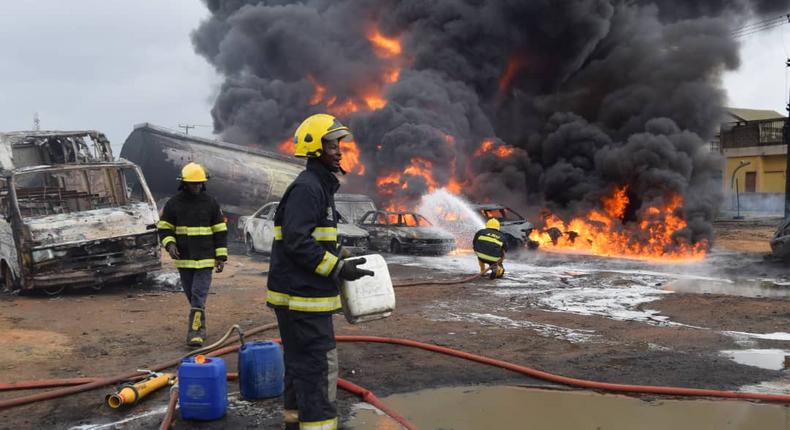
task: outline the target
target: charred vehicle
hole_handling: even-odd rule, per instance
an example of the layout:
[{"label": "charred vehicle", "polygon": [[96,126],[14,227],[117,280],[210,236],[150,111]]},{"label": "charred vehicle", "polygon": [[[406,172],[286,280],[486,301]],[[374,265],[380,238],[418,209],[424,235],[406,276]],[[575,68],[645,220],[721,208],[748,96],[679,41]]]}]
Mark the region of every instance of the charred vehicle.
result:
[{"label": "charred vehicle", "polygon": [[160,268],[160,256],[156,226],[158,219],[155,203],[138,167],[125,160],[114,161],[109,141],[102,134],[95,131],[56,132],[33,131],[26,132],[0,133],[0,206],[3,216],[0,220],[0,274],[7,289],[33,290],[42,289],[50,293],[57,293],[65,287],[91,286],[97,289],[105,281],[141,275]]},{"label": "charred vehicle", "polygon": [[506,241],[506,245],[509,250],[516,250],[526,245],[532,248],[537,247],[537,242],[529,241],[528,238],[534,227],[531,223],[515,211],[507,207],[496,204],[479,204],[473,206],[473,209],[480,214],[483,222],[491,218],[497,219],[500,223],[500,230],[503,234]]},{"label": "charred vehicle", "polygon": [[[252,215],[246,218],[243,228],[244,234],[244,240],[247,247],[248,253],[257,252],[270,253],[274,238],[274,215],[279,202],[267,203]],[[337,228],[338,230],[338,243],[353,255],[360,255],[365,253],[368,249],[368,232],[347,222],[341,214],[338,220]]]},{"label": "charred vehicle", "polygon": [[418,253],[442,255],[454,250],[456,246],[456,242],[453,236],[444,230],[433,226],[428,220],[421,215],[411,212],[370,211],[362,217],[359,225],[370,233],[370,246],[374,249],[394,253]]},{"label": "charred vehicle", "polygon": [[362,194],[351,194],[339,193],[335,195],[335,203],[337,211],[341,214],[344,219],[351,223],[355,224],[359,223],[363,216],[369,212],[377,209],[376,206],[371,198]]},{"label": "charred vehicle", "polygon": [[790,218],[786,218],[780,225],[770,242],[773,256],[786,262],[790,262]]}]

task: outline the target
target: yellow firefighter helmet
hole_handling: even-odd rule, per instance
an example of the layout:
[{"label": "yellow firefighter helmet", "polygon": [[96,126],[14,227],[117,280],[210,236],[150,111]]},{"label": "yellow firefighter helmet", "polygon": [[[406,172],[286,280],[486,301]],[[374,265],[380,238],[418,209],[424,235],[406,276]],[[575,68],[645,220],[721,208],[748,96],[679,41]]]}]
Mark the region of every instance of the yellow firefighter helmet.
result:
[{"label": "yellow firefighter helmet", "polygon": [[491,218],[487,220],[485,224],[486,228],[497,230],[501,229],[500,228],[500,223],[498,219],[494,218]]},{"label": "yellow firefighter helmet", "polygon": [[294,155],[298,157],[320,157],[322,150],[322,140],[330,140],[341,139],[351,134],[348,128],[338,121],[334,116],[327,114],[315,114],[304,120],[297,129],[294,136]]},{"label": "yellow firefighter helmet", "polygon": [[181,173],[179,180],[183,182],[207,182],[207,174],[202,166],[194,162],[190,162],[183,167]]}]

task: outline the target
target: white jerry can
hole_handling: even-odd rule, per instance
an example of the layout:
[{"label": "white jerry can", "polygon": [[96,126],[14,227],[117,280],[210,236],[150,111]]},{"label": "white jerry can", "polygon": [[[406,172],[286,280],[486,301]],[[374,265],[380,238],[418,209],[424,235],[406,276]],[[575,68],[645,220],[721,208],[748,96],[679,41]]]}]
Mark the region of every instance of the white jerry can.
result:
[{"label": "white jerry can", "polygon": [[354,281],[342,281],[340,289],[344,314],[348,322],[354,324],[384,318],[390,316],[395,308],[395,295],[387,264],[383,257],[378,253],[345,259],[347,261],[362,258],[366,258],[366,263],[357,267],[373,271],[375,276],[366,276]]}]

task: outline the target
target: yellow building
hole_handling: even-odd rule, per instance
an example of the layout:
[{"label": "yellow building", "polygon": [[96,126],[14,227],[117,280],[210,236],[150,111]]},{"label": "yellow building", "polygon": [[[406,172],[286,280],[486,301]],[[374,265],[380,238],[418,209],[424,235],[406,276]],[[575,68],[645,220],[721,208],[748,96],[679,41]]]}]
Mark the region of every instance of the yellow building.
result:
[{"label": "yellow building", "polygon": [[[759,197],[763,200],[777,200],[776,203],[780,208],[785,190],[787,157],[787,146],[782,143],[782,130],[784,126],[785,117],[775,111],[731,108],[727,108],[731,121],[723,124],[720,133],[720,150],[725,159],[724,171],[722,176],[724,193],[735,193],[735,186],[737,181],[738,190],[747,202]],[[763,196],[747,195],[751,193],[763,194]]]}]

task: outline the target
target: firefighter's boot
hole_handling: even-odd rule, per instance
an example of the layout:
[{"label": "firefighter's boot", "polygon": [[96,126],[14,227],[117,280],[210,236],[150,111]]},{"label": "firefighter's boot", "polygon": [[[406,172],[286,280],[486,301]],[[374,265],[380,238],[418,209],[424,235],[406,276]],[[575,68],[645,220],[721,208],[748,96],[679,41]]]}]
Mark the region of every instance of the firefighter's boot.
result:
[{"label": "firefighter's boot", "polygon": [[190,311],[187,338],[187,345],[191,347],[199,347],[203,345],[206,336],[205,317],[205,310],[200,308],[192,308]]},{"label": "firefighter's boot", "polygon": [[298,410],[290,409],[285,409],[284,414],[284,423],[283,430],[299,430],[300,428]]}]

